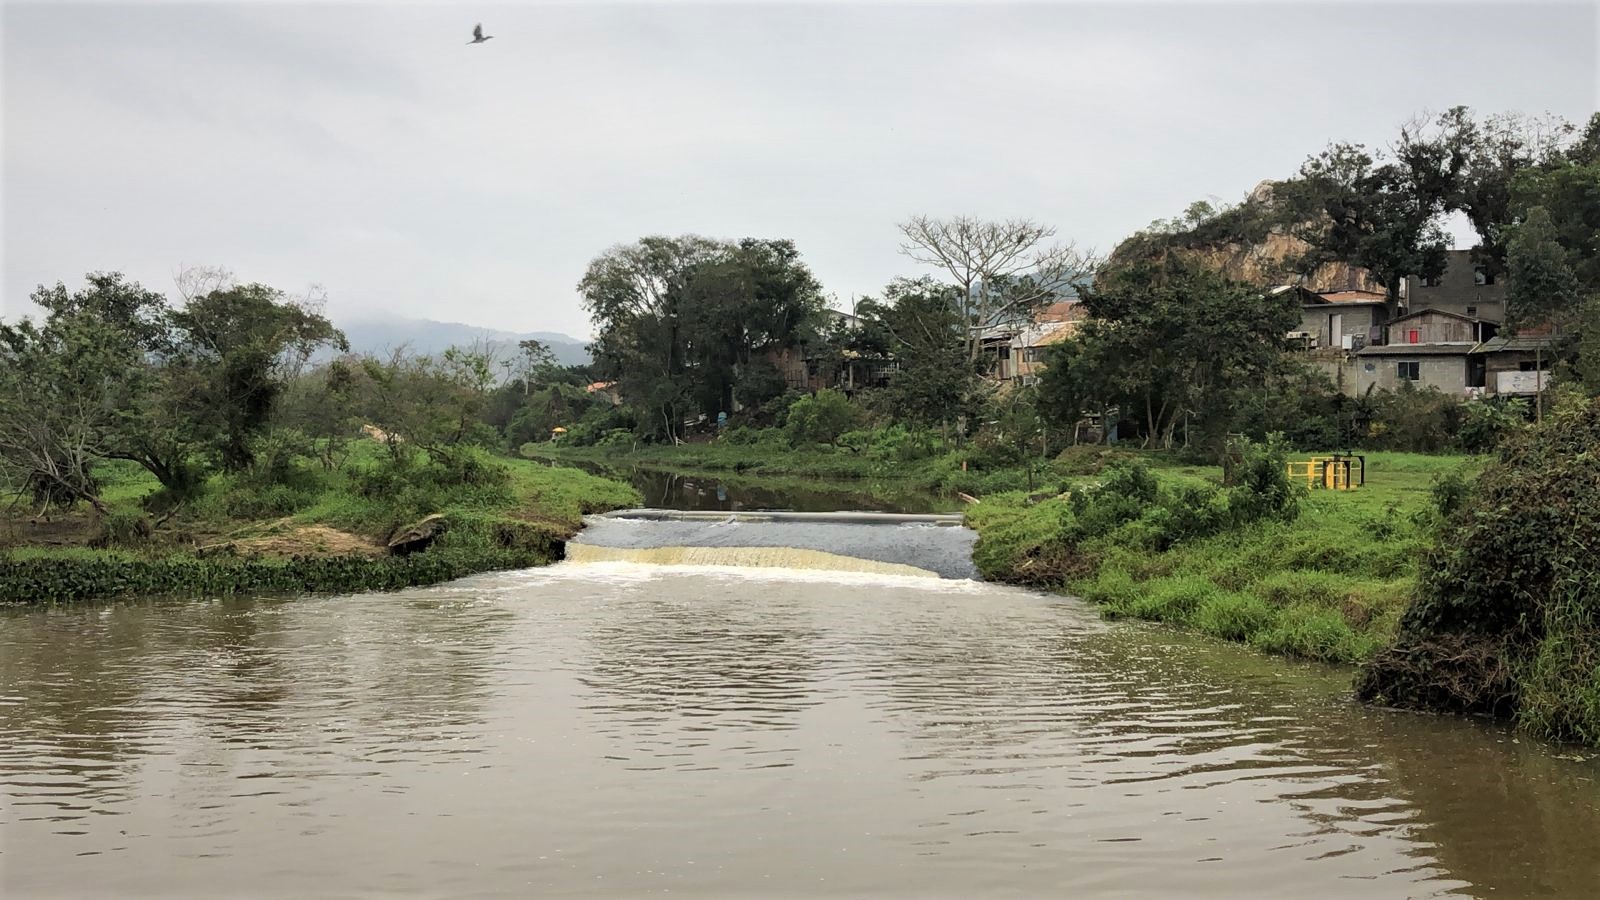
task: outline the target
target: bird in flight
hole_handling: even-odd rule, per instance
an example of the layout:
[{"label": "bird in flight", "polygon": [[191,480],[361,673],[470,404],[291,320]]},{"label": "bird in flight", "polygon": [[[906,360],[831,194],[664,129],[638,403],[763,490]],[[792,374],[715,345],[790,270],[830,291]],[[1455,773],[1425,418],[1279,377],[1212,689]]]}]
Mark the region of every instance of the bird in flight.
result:
[{"label": "bird in flight", "polygon": [[494,37],[493,35],[485,35],[483,32],[483,27],[480,23],[475,25],[473,32],[473,39],[467,43],[468,45],[482,43]]}]

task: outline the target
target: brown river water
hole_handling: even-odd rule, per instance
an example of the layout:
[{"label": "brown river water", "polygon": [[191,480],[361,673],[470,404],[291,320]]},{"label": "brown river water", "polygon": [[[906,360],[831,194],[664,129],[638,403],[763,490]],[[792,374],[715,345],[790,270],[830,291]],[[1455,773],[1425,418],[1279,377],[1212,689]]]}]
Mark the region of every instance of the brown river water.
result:
[{"label": "brown river water", "polygon": [[1478,723],[1365,709],[1347,700],[1348,672],[1296,665],[1154,626],[1103,622],[1080,602],[997,586],[902,576],[652,567],[624,561],[485,575],[438,587],[352,597],[137,603],[0,611],[0,895],[29,896],[561,896],[1584,897],[1600,894],[1600,763]]}]

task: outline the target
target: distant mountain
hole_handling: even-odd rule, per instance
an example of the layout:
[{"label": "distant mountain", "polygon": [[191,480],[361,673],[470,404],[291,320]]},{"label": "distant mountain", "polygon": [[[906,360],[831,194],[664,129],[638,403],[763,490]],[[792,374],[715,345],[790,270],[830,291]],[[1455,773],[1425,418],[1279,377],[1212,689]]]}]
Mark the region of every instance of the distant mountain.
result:
[{"label": "distant mountain", "polygon": [[518,342],[528,339],[540,340],[551,349],[557,361],[564,365],[580,365],[592,361],[583,341],[562,333],[548,332],[515,333],[459,323],[397,317],[337,319],[334,324],[344,332],[353,352],[382,354],[402,346],[417,354],[432,355],[454,346],[471,346],[482,342],[504,359],[516,353]]}]

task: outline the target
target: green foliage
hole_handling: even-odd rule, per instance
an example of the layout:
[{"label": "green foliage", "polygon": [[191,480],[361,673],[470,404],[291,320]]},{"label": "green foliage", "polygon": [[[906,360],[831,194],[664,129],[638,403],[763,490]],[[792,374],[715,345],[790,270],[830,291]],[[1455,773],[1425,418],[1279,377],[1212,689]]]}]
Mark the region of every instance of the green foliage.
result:
[{"label": "green foliage", "polygon": [[1463,413],[1463,401],[1446,395],[1431,387],[1416,390],[1408,381],[1398,391],[1370,390],[1358,401],[1355,419],[1366,426],[1361,445],[1373,449],[1436,453],[1450,449]]},{"label": "green foliage", "polygon": [[860,411],[844,394],[831,390],[824,390],[798,400],[789,407],[784,427],[791,442],[797,446],[809,444],[834,444],[840,436],[856,427],[861,421]]},{"label": "green foliage", "polygon": [[[987,578],[1059,589],[1101,606],[1107,614],[1177,621],[1226,639],[1247,641],[1266,651],[1341,662],[1368,658],[1393,631],[1401,610],[1411,599],[1427,530],[1410,522],[1431,515],[1429,480],[1462,468],[1460,459],[1378,453],[1371,456],[1368,486],[1352,493],[1315,492],[1298,498],[1293,519],[1276,518],[1273,503],[1233,503],[1240,495],[1216,487],[1217,469],[1178,468],[1159,455],[1144,455],[1145,474],[1155,481],[1154,501],[1148,480],[1122,467],[1107,469],[1097,485],[1076,484],[1072,500],[1046,500],[1029,505],[1021,493],[989,497],[967,511],[968,522],[980,535],[974,559]],[[1080,520],[1074,504],[1088,511]]]},{"label": "green foliage", "polygon": [[735,243],[688,236],[673,238],[655,236],[609,250],[592,261],[578,288],[599,332],[593,347],[597,368],[615,378],[644,435],[680,438],[684,422],[697,411],[708,416],[731,410],[741,371],[749,377],[742,389],[773,398],[771,382],[754,363],[769,351],[795,347],[815,335],[822,308],[821,288],[790,241],[747,239]]},{"label": "green foliage", "polygon": [[1205,597],[1194,613],[1193,624],[1203,632],[1225,640],[1249,641],[1272,626],[1277,616],[1276,611],[1258,596],[1219,590]]},{"label": "green foliage", "polygon": [[1302,488],[1290,484],[1287,473],[1288,448],[1281,435],[1269,435],[1265,444],[1244,439],[1236,443],[1234,448],[1237,458],[1229,474],[1236,485],[1229,492],[1228,508],[1235,522],[1243,524],[1263,520],[1289,521],[1298,514]]},{"label": "green foliage", "polygon": [[440,549],[403,557],[299,557],[287,560],[258,557],[199,557],[184,555],[144,558],[50,556],[0,559],[0,596],[13,603],[55,603],[92,599],[157,596],[225,596],[246,592],[343,593],[393,590],[451,580],[480,571],[547,564],[560,556],[560,544],[553,539],[537,549],[452,550]]},{"label": "green foliage", "polygon": [[866,331],[875,332],[883,355],[894,360],[894,367],[877,400],[900,422],[919,428],[950,421],[961,415],[965,401],[975,385],[979,366],[968,351],[957,290],[928,278],[896,280],[886,287],[884,304],[867,297],[857,307]]},{"label": "green foliage", "polygon": [[110,512],[100,519],[96,532],[90,541],[91,546],[102,549],[112,548],[125,549],[135,549],[145,546],[150,540],[153,531],[150,519],[140,510],[118,509]]},{"label": "green foliage", "polygon": [[0,324],[0,482],[29,487],[36,500],[60,506],[83,500],[104,511],[92,469],[99,463],[126,450],[119,429],[132,398],[145,391],[149,370],[144,357],[157,347],[162,333],[163,298],[115,274],[89,274],[87,288],[71,293],[63,284],[36,290],[31,299],[47,313],[42,323],[25,320]]},{"label": "green foliage", "polygon": [[1508,401],[1479,401],[1466,403],[1462,406],[1459,424],[1455,434],[1455,444],[1467,453],[1481,454],[1493,451],[1499,443],[1511,434],[1525,427],[1528,419],[1528,403],[1517,397]]},{"label": "green foliage", "polygon": [[1298,606],[1285,609],[1270,626],[1257,631],[1248,639],[1252,645],[1266,652],[1309,659],[1348,663],[1360,662],[1370,657],[1376,648],[1376,642],[1372,637],[1356,632],[1337,611],[1315,607]]},{"label": "green foliage", "polygon": [[1463,500],[1456,485],[1442,491],[1448,504],[1460,504],[1448,516],[1436,547],[1430,554],[1415,602],[1405,610],[1395,642],[1364,670],[1358,691],[1365,697],[1408,706],[1513,715],[1525,729],[1547,737],[1600,742],[1600,711],[1592,703],[1595,666],[1600,659],[1600,560],[1593,551],[1593,536],[1600,533],[1600,458],[1592,450],[1600,444],[1600,401],[1584,399],[1560,406],[1543,424],[1502,443],[1497,460],[1480,474]]},{"label": "green foliage", "polygon": [[265,430],[285,384],[284,366],[302,362],[323,345],[347,348],[342,334],[321,314],[286,297],[281,291],[259,284],[219,288],[194,297],[169,315],[174,351],[163,367],[168,391],[182,393],[180,409],[207,434],[205,449],[218,455],[224,471],[239,471],[251,465],[253,440]]},{"label": "green foliage", "polygon": [[1263,295],[1259,289],[1231,282],[1206,267],[1173,254],[1155,262],[1140,262],[1112,271],[1081,295],[1090,316],[1077,335],[1052,347],[1040,383],[1041,405],[1056,421],[1075,422],[1084,415],[1120,408],[1143,420],[1146,446],[1172,447],[1180,424],[1204,437],[1220,458],[1225,434],[1232,432],[1245,403],[1242,397],[1278,367],[1286,333],[1299,321],[1299,310],[1288,293]]}]

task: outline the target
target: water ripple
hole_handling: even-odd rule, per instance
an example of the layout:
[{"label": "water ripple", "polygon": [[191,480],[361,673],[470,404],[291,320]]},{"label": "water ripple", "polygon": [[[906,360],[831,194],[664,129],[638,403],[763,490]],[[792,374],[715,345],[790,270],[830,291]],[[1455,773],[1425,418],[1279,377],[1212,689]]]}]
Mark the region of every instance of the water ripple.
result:
[{"label": "water ripple", "polygon": [[0,883],[8,895],[49,894],[315,893],[638,894],[1169,895],[1302,896],[1579,895],[1600,881],[1600,803],[1595,762],[1561,760],[1476,724],[1356,710],[1344,698],[1343,674],[1273,662],[1153,627],[1107,625],[1076,603],[993,586],[877,576],[658,570],[607,564],[492,575],[400,594],[293,600],[258,599],[11,611],[0,622]]}]

